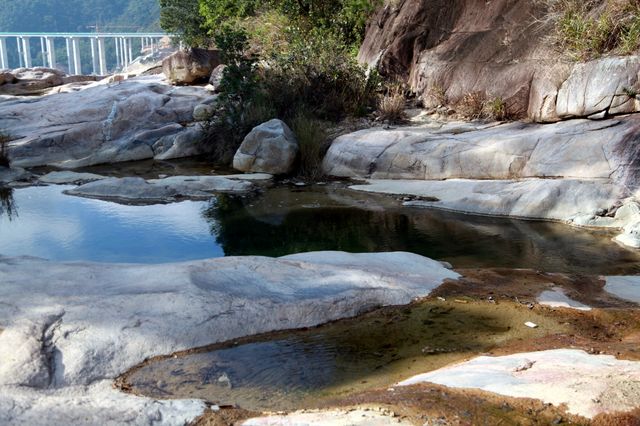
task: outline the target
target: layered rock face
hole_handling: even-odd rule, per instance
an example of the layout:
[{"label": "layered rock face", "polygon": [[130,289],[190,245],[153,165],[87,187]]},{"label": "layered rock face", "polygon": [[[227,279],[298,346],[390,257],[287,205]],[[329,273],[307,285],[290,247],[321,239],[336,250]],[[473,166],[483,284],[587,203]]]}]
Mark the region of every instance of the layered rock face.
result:
[{"label": "layered rock face", "polygon": [[489,2],[479,2],[472,0],[428,0],[414,1],[402,0],[389,3],[378,11],[370,23],[359,56],[361,61],[378,67],[383,74],[400,77],[408,82],[411,88],[420,95],[427,106],[436,106],[445,99],[454,104],[468,93],[479,92],[490,98],[499,96],[506,102],[508,111],[516,117],[526,117],[541,122],[550,122],[569,117],[585,117],[597,114],[604,116],[640,110],[640,106],[634,94],[639,87],[640,58],[604,58],[584,64],[577,64],[563,57],[550,46],[547,36],[551,30],[549,24],[541,24],[546,13],[539,3],[526,0],[497,0]]},{"label": "layered rock face", "polygon": [[135,78],[113,84],[97,83],[83,90],[34,98],[11,98],[0,101],[0,128],[13,138],[8,150],[13,166],[26,167],[49,165],[72,168],[104,163],[128,161],[153,158],[166,159],[183,157],[200,154],[203,148],[197,144],[201,134],[201,126],[192,124],[194,110],[198,105],[213,101],[210,93],[202,88],[190,87],[174,87],[164,82],[161,75]]}]

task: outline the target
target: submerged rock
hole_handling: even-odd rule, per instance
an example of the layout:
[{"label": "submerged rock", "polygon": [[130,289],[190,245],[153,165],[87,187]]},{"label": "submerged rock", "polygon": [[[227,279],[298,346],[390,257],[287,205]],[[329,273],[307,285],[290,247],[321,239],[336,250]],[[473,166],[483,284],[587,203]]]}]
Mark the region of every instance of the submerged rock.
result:
[{"label": "submerged rock", "polygon": [[184,199],[209,199],[216,193],[230,193],[235,194],[248,192],[254,189],[253,181],[270,180],[270,175],[260,175],[256,176],[248,175],[243,179],[244,174],[235,176],[176,176],[159,179],[146,180],[136,177],[102,179],[96,182],[92,182],[64,192],[65,193],[78,196],[131,203],[143,203],[172,202]]},{"label": "submerged rock", "polygon": [[97,84],[80,91],[33,98],[16,98],[0,102],[0,128],[12,137],[8,150],[13,165],[21,167],[52,165],[64,168],[74,168],[104,163],[120,162],[153,158],[162,159],[178,158],[202,153],[204,149],[199,143],[201,129],[197,126],[191,127],[186,124],[192,122],[194,107],[207,101],[210,95],[205,89],[192,87],[174,87],[165,83],[160,76],[134,78],[114,84]]},{"label": "submerged rock", "polygon": [[591,355],[581,350],[560,349],[538,352],[526,353],[497,357],[479,357],[463,363],[413,377],[400,383],[400,387],[427,382],[457,388],[473,388],[514,397],[539,399],[547,403],[558,405],[566,404],[569,412],[590,418],[602,413],[631,411],[640,405],[640,362],[618,360],[610,355]]},{"label": "submerged rock", "polygon": [[80,173],[69,171],[59,171],[55,172],[51,172],[38,178],[39,182],[47,184],[82,184],[99,180],[106,179],[108,177],[91,173]]},{"label": "submerged rock", "polygon": [[[11,363],[3,363],[0,378],[0,419],[5,423],[24,424],[44,413],[50,424],[66,424],[79,422],[148,424],[150,414],[155,413],[154,421],[170,423],[202,414],[203,404],[199,402],[159,402],[106,390],[107,382],[149,357],[268,331],[312,326],[329,321],[352,316],[378,306],[404,304],[419,296],[424,296],[447,279],[459,276],[435,261],[409,253],[352,254],[320,252],[274,259],[262,257],[233,257],[176,264],[136,265],[81,263],[56,263],[38,259],[0,257],[0,298],[7,303],[0,304],[0,348],[11,354]],[[35,348],[16,353],[15,348]]]},{"label": "submerged rock", "polygon": [[233,160],[233,167],[239,171],[248,172],[268,173],[277,175],[291,173],[299,150],[295,135],[285,123],[277,119],[273,119],[254,128],[245,138],[242,144],[236,153]]}]

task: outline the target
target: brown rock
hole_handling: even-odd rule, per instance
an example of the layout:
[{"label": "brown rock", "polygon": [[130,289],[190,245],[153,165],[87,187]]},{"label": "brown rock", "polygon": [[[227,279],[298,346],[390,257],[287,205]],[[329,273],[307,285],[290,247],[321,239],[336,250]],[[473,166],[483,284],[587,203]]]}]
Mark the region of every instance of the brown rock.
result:
[{"label": "brown rock", "polygon": [[575,63],[566,58],[549,43],[547,36],[553,29],[540,2],[525,0],[494,0],[490,2],[480,2],[473,0],[401,0],[387,4],[378,11],[369,24],[359,55],[360,61],[377,66],[382,74],[404,80],[421,97],[426,107],[438,107],[445,97],[453,106],[468,93],[482,93],[487,99],[500,98],[506,103],[509,115],[516,118],[528,118],[540,122],[552,122],[567,117],[587,117],[600,113],[607,115],[620,114],[640,111],[640,103],[631,96],[623,96],[639,87],[640,60],[631,58],[602,58],[586,64]]},{"label": "brown rock", "polygon": [[215,50],[195,49],[188,51],[181,50],[164,59],[162,65],[165,76],[174,84],[191,84],[201,82],[206,82],[210,77],[213,71],[220,63],[219,51]]}]

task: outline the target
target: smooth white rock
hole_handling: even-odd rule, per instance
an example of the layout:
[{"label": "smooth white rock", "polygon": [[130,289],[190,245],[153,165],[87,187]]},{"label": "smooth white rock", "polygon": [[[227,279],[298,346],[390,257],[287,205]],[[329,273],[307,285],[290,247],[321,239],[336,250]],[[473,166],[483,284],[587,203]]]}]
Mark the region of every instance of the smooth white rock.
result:
[{"label": "smooth white rock", "polygon": [[408,179],[435,180],[459,178],[466,179],[511,179],[545,177],[553,178],[612,179],[617,182],[627,181],[625,172],[637,156],[633,149],[629,150],[628,136],[635,133],[640,123],[640,117],[629,116],[617,119],[594,122],[589,120],[573,120],[546,125],[521,123],[517,122],[490,126],[469,125],[465,128],[456,128],[452,123],[435,130],[432,126],[410,127],[401,127],[394,129],[371,128],[340,136],[332,144],[323,162],[323,171],[332,176],[383,179]]},{"label": "smooth white rock", "polygon": [[[411,253],[359,254],[320,252],[276,259],[261,257],[232,257],[176,264],[140,265],[86,263],[58,263],[27,257],[14,258],[0,257],[0,355],[11,362],[2,364],[0,372],[0,399],[4,405],[3,415],[20,419],[30,419],[41,400],[46,402],[51,419],[63,419],[71,405],[78,416],[108,415],[108,409],[95,413],[95,406],[101,402],[68,387],[84,386],[115,378],[133,366],[150,357],[269,331],[312,326],[345,317],[350,317],[379,306],[405,304],[417,297],[426,296],[446,279],[456,279],[458,274],[445,268],[438,262]],[[69,394],[69,401],[58,405],[47,397],[53,390]],[[27,396],[3,389],[14,389],[18,385],[37,386]]]},{"label": "smooth white rock", "polygon": [[624,191],[607,181],[594,180],[546,179],[501,180],[474,180],[452,179],[441,181],[402,180],[368,180],[366,185],[354,185],[349,188],[356,190],[377,193],[400,195],[411,195],[423,197],[436,197],[439,201],[433,202],[412,202],[407,204],[483,215],[502,216],[568,221],[574,217],[586,214],[594,214],[598,209],[611,206],[622,197]]},{"label": "smooth white rock", "polygon": [[96,83],[82,90],[39,97],[14,98],[0,102],[0,128],[16,139],[9,144],[9,154],[14,166],[25,167],[51,165],[67,168],[75,168],[96,164],[156,158],[161,159],[176,158],[203,152],[197,143],[200,129],[182,125],[192,121],[194,107],[207,101],[211,94],[204,89],[196,87],[174,87],[163,81],[161,75],[133,78],[112,84]]},{"label": "smooth white rock", "polygon": [[607,412],[629,411],[640,406],[640,362],[619,360],[612,356],[604,355],[592,355],[580,350],[560,349],[498,357],[477,357],[472,360],[413,377],[400,383],[403,386],[427,382],[457,388],[473,388],[513,397],[534,398],[556,405],[567,404],[569,412],[591,418],[600,413]]},{"label": "smooth white rock", "polygon": [[112,381],[104,380],[88,386],[73,386],[60,389],[40,390],[23,387],[0,386],[0,424],[5,425],[107,425],[111,426],[126,425],[185,425],[204,413],[205,403],[198,400],[171,400],[161,401],[125,394],[113,388]]},{"label": "smooth white rock", "polygon": [[409,426],[414,423],[378,411],[359,409],[352,410],[301,411],[283,415],[271,415],[247,420],[242,423],[242,426],[310,426],[314,425],[323,426],[385,426],[392,425]]},{"label": "smooth white rock", "polygon": [[628,95],[625,90],[637,90],[639,85],[640,57],[636,56],[602,58],[584,63],[579,63],[574,66],[569,77],[561,86],[557,94],[556,113],[560,118],[573,117],[582,117],[603,112],[613,114],[630,113],[640,110],[640,102],[635,98]]}]

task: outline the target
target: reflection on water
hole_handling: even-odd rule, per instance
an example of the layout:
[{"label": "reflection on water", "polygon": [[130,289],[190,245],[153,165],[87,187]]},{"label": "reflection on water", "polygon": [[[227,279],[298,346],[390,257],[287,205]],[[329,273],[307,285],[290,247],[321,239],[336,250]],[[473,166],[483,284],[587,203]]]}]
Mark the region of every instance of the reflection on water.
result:
[{"label": "reflection on water", "polygon": [[294,192],[286,188],[278,188],[258,199],[248,199],[225,197],[205,212],[216,233],[218,242],[227,255],[260,254],[270,256],[278,256],[299,252],[322,250],[341,250],[351,252],[406,251],[449,262],[458,268],[473,267],[495,267],[528,268],[546,271],[595,274],[640,273],[640,252],[621,247],[611,241],[611,234],[590,232],[556,223],[473,216],[434,210],[401,208],[396,205],[383,204],[388,198],[372,198],[365,194],[338,191],[327,196],[326,190],[309,190]]},{"label": "reflection on water", "polygon": [[63,195],[64,186],[17,188],[13,196],[20,209],[20,214],[11,221],[5,216],[0,217],[0,255],[29,255],[55,260],[86,260],[106,262],[155,263],[223,256],[223,252],[209,233],[208,225],[202,218],[202,209],[208,204],[200,202],[186,202],[168,205],[142,206],[130,206]]},{"label": "reflection on water", "polygon": [[[611,241],[611,235],[584,231],[558,224],[471,216],[439,211],[402,208],[389,198],[351,192],[338,186],[297,189],[278,187],[253,197],[220,196],[210,202],[184,202],[166,205],[132,206],[68,196],[61,193],[65,186],[19,188],[3,198],[2,209],[8,212],[0,216],[0,255],[31,255],[57,260],[88,260],[108,262],[155,263],[237,255],[279,256],[293,253],[322,250],[340,250],[352,252],[407,251],[450,262],[456,267],[496,267],[529,268],[547,271],[596,274],[640,273],[640,253],[620,247]],[[20,215],[15,214],[15,205],[19,205]]]},{"label": "reflection on water", "polygon": [[0,186],[0,217],[5,216],[10,220],[17,215],[17,210],[15,201],[13,195],[13,189]]}]

